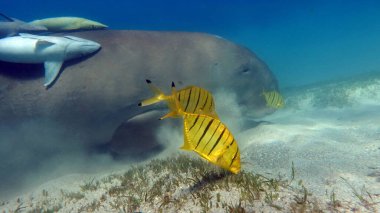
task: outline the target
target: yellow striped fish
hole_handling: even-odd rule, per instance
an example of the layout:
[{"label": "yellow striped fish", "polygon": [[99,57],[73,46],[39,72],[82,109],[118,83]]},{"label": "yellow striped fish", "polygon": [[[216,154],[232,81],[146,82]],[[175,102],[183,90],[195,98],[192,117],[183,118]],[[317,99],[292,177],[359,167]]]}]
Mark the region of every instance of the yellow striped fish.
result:
[{"label": "yellow striped fish", "polygon": [[228,128],[219,120],[210,116],[183,112],[184,124],[184,144],[181,149],[193,151],[197,153],[202,157],[210,162],[219,166],[235,174],[240,173],[240,152],[237,143]]},{"label": "yellow striped fish", "polygon": [[[169,101],[173,101],[173,97],[176,97],[180,104],[182,108],[185,112],[199,114],[206,114],[213,117],[217,117],[215,110],[215,106],[214,102],[213,97],[210,92],[202,88],[194,86],[189,86],[175,92],[170,95],[166,95],[158,88],[152,84],[150,80],[146,80],[149,87],[155,95],[154,97],[145,100],[138,104],[140,106],[145,106],[149,105],[163,101],[167,101],[169,107],[174,105],[169,103]],[[167,115],[161,118],[161,119],[165,118]],[[172,111],[176,111],[173,108]]]},{"label": "yellow striped fish", "polygon": [[275,91],[266,91],[268,92],[263,92],[263,93],[267,106],[272,108],[276,108],[276,109],[284,107],[284,102],[283,98],[279,92]]},{"label": "yellow striped fish", "polygon": [[[240,173],[240,152],[237,143],[229,130],[218,118],[204,114],[198,114],[185,112],[182,108],[182,105],[177,98],[175,98],[168,102],[170,109],[172,110],[166,117],[182,116],[184,120],[184,143],[181,149],[197,152],[202,157],[210,162],[219,166],[235,174]],[[174,98],[176,93],[174,83],[172,85],[172,93]]]}]

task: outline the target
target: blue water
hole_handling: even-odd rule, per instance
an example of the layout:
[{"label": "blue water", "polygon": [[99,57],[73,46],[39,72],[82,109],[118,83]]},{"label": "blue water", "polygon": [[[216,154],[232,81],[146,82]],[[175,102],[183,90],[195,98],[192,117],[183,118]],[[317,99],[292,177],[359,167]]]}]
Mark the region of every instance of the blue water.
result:
[{"label": "blue water", "polygon": [[[51,17],[66,16],[77,16],[95,20],[108,25],[110,29],[205,32],[217,35],[247,47],[257,54],[270,68],[277,78],[281,89],[344,78],[367,72],[380,72],[380,0],[359,1],[355,0],[310,0],[306,1],[266,0],[239,0],[189,1],[167,0],[158,1],[146,0],[135,1],[125,0],[114,1],[94,0],[90,1],[70,0],[51,1],[43,0],[0,0],[1,13],[26,21]],[[87,153],[88,149],[78,141],[78,146],[73,146],[77,141],[64,141],[66,136],[61,136],[60,125],[52,126],[47,125],[47,130],[26,119],[16,130],[11,128],[9,124],[0,121],[0,153],[4,153],[0,158],[0,204],[3,199],[16,195],[18,191],[26,190],[45,181],[61,176],[67,170],[69,174],[78,171],[84,172],[101,170],[109,165],[109,156],[98,155],[94,157]],[[379,131],[373,120],[364,125],[356,122],[364,119],[351,113],[341,113],[343,117],[358,126],[375,130],[367,134],[375,134],[367,140],[371,142]],[[346,151],[334,156],[358,156]],[[265,159],[257,155],[257,162],[267,165]],[[364,158],[370,156],[378,162],[377,158],[373,153],[359,156]],[[377,117],[369,109],[364,115],[370,117]],[[341,99],[335,97],[336,92],[331,94],[332,100],[345,100],[346,96]],[[333,131],[334,135],[346,135],[344,131]],[[326,90],[315,96],[318,104],[318,97],[323,97]],[[366,169],[368,165],[361,164],[351,165]],[[311,118],[317,127],[320,120]],[[281,146],[278,153],[287,154]],[[278,155],[270,148],[268,153]],[[319,153],[310,148],[310,154]],[[300,117],[300,122],[303,126],[304,117]],[[375,86],[373,94],[378,94]],[[337,141],[347,142],[337,137]],[[331,126],[335,125],[333,116]],[[286,118],[282,123],[287,124]],[[97,159],[95,163],[90,160]],[[16,138],[12,137],[21,134]]]},{"label": "blue water", "polygon": [[61,16],[76,16],[90,18],[107,24],[113,29],[156,30],[196,31],[216,34],[240,44],[248,47],[267,63],[278,78],[281,87],[295,86],[349,76],[360,73],[376,71],[380,71],[380,64],[377,59],[380,54],[380,1],[372,0],[362,1],[348,0],[278,1],[250,1],[238,0],[233,3],[229,1],[176,1],[172,0],[158,1],[143,0],[139,1],[79,1],[75,0],[55,1],[36,0],[31,2],[26,0],[16,0],[14,1],[1,1],[0,6],[3,13],[27,21],[41,18]]}]

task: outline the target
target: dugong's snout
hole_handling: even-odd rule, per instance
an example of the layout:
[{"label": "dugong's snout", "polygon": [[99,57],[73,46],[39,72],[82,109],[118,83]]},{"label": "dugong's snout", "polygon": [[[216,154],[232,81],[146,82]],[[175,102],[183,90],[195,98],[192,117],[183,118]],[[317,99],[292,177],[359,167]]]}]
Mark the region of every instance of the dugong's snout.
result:
[{"label": "dugong's snout", "polygon": [[244,54],[240,54],[240,61],[232,72],[233,74],[228,82],[228,87],[232,89],[236,95],[236,104],[241,108],[242,113],[250,117],[259,117],[268,113],[272,112],[270,109],[267,113],[268,108],[266,106],[265,100],[262,94],[263,91],[274,90],[278,90],[278,83],[276,78],[270,70],[268,66],[253,53],[247,49],[245,49]]}]

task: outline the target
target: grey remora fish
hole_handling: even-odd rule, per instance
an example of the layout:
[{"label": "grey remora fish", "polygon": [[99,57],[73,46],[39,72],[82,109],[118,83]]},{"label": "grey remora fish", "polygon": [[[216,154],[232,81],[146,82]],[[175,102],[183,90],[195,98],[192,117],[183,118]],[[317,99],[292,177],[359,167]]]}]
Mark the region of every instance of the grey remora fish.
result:
[{"label": "grey remora fish", "polygon": [[12,18],[0,13],[0,38],[1,38],[18,35],[16,34],[21,33],[37,33],[46,32],[47,28],[43,26],[38,26],[30,24],[14,18]]},{"label": "grey remora fish", "polygon": [[61,37],[53,36],[40,36],[22,33],[18,36],[10,37],[0,39],[0,60],[2,61],[18,63],[44,63],[45,73],[45,79],[44,86],[48,86],[52,84],[57,77],[64,61],[84,56],[96,51],[102,46],[95,42],[77,37],[73,36],[65,36]]},{"label": "grey remora fish", "polygon": [[53,18],[49,18],[32,21],[28,23],[37,26],[46,27],[49,31],[54,32],[64,31],[83,30],[90,30],[103,29],[109,27],[101,23],[91,20],[83,18],[77,17],[55,17]]}]

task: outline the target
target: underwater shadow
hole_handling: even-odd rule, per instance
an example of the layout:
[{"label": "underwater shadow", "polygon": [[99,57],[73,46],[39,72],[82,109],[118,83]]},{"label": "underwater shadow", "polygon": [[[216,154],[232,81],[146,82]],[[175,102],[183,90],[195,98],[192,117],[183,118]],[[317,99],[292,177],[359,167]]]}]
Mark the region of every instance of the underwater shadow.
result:
[{"label": "underwater shadow", "polygon": [[203,176],[199,179],[195,180],[195,183],[189,187],[189,191],[192,192],[193,192],[197,191],[201,189],[205,186],[210,184],[213,185],[217,182],[232,175],[232,173],[226,171],[222,171],[218,172],[213,171],[211,172],[207,172],[204,174],[201,175]]},{"label": "underwater shadow", "polygon": [[44,76],[44,68],[43,64],[29,64],[13,63],[0,61],[0,75],[13,79],[22,80],[30,80],[40,78]]}]

